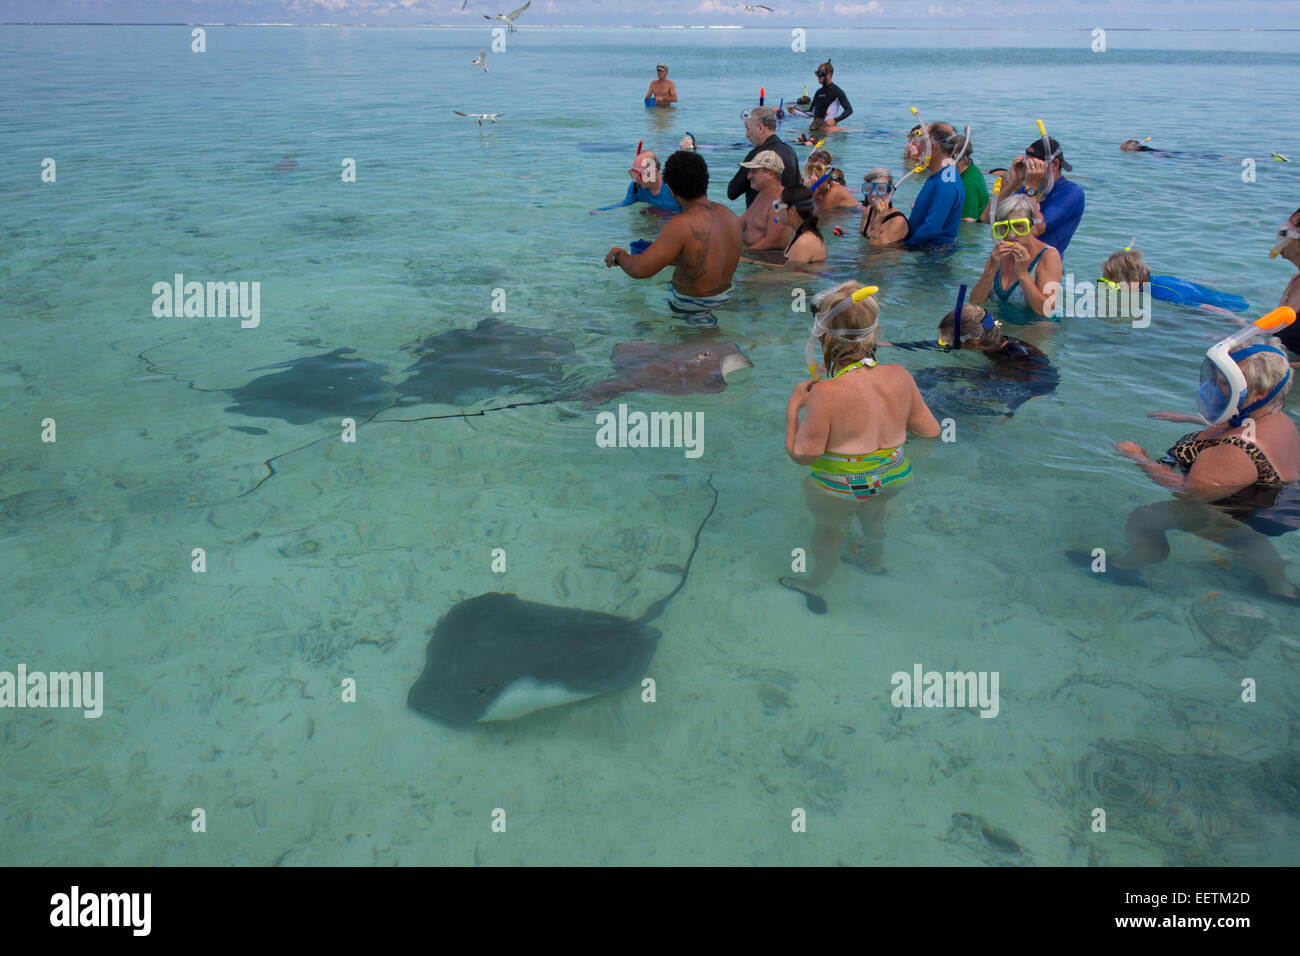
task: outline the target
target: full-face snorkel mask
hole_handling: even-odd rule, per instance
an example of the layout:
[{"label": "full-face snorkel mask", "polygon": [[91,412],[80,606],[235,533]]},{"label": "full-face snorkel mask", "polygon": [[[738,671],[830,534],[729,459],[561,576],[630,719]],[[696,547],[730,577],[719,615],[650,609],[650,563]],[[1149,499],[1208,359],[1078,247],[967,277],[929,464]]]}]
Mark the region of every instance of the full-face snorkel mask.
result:
[{"label": "full-face snorkel mask", "polygon": [[1276,258],[1287,244],[1293,240],[1300,239],[1300,227],[1295,226],[1289,219],[1279,227],[1277,234],[1278,241],[1270,251],[1269,258]]},{"label": "full-face snorkel mask", "polygon": [[1237,428],[1254,411],[1269,404],[1290,379],[1291,371],[1262,398],[1243,406],[1247,396],[1247,385],[1238,361],[1263,351],[1286,355],[1271,345],[1258,344],[1240,347],[1260,334],[1271,335],[1295,322],[1296,312],[1283,305],[1210,347],[1201,368],[1200,383],[1197,390],[1198,412],[1208,426],[1227,422]]},{"label": "full-face snorkel mask", "polygon": [[821,341],[822,336],[829,335],[836,340],[845,343],[857,342],[871,335],[878,326],[878,322],[865,329],[834,329],[829,327],[832,320],[842,311],[879,291],[878,286],[865,286],[843,300],[824,314],[819,311],[820,304],[832,290],[827,290],[813,297],[810,303],[814,316],[814,322],[805,346],[805,359],[811,375],[819,381],[830,376],[824,364],[824,354]]}]

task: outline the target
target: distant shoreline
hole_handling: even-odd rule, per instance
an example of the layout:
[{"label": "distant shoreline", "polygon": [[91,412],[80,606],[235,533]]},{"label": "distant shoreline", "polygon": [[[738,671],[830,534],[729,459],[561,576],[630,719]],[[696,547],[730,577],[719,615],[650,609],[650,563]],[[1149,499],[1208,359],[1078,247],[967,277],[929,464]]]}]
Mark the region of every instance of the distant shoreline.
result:
[{"label": "distant shoreline", "polygon": [[[54,21],[0,21],[0,26],[89,26],[130,27],[149,26],[178,27],[262,27],[427,29],[482,29],[484,25],[465,23],[443,24],[340,23],[301,23],[148,22]],[[886,26],[880,25],[800,24],[805,29],[941,32],[1089,32],[1099,24],[1074,27],[1033,27],[1018,31],[1008,31],[1006,27],[954,26]],[[538,30],[709,29],[714,30],[788,31],[796,25],[749,26],[736,24],[632,25],[548,24],[521,26],[519,31]],[[1126,33],[1279,33],[1300,32],[1300,28],[1222,28],[1114,27],[1101,25],[1109,32]]]}]

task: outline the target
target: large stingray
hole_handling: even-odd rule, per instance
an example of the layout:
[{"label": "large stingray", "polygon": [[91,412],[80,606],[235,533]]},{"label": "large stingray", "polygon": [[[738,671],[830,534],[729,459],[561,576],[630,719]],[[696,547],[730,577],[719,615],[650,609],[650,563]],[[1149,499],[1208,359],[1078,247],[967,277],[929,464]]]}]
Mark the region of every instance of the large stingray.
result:
[{"label": "large stingray", "polygon": [[615,376],[580,393],[577,397],[587,406],[599,405],[623,394],[636,391],[673,395],[722,392],[726,388],[728,377],[737,371],[752,368],[753,364],[733,342],[665,345],[639,341],[616,343],[611,353]]},{"label": "large stingray", "polygon": [[512,593],[487,593],[457,604],[437,622],[426,650],[426,667],[408,693],[408,706],[455,727],[481,721],[514,719],[534,711],[582,699],[637,683],[645,674],[662,634],[650,625],[685,584],[704,527],[716,508],[719,495],[709,479],[714,501],[695,533],[693,546],[676,587],[635,620],[601,612],[541,604],[522,600]]},{"label": "large stingray", "polygon": [[236,389],[226,389],[235,401],[225,411],[263,418],[280,418],[292,424],[305,424],[325,418],[351,416],[359,422],[392,402],[392,387],[381,379],[387,372],[383,366],[361,359],[343,358],[355,350],[348,348],[339,348],[328,354],[312,356],[258,368],[252,370],[281,369],[286,371],[260,377]]},{"label": "large stingray", "polygon": [[495,392],[552,391],[562,382],[564,364],[574,361],[574,344],[545,330],[516,326],[498,318],[486,318],[473,329],[454,329],[407,346],[421,356],[415,364],[404,370],[413,374],[395,387],[397,392],[422,402],[460,406],[472,404]]},{"label": "large stingray", "polygon": [[1052,394],[1059,380],[1059,372],[1053,367],[1025,369],[990,363],[976,367],[954,366],[918,369],[912,375],[928,406],[937,417],[970,415],[1010,417],[1024,403],[1037,396]]}]

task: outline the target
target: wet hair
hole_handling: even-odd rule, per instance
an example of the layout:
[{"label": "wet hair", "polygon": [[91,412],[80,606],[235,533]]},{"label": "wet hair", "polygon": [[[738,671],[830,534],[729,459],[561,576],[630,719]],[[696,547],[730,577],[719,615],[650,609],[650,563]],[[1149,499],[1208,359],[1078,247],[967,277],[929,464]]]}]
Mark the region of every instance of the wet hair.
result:
[{"label": "wet hair", "polygon": [[1111,254],[1102,266],[1102,277],[1117,283],[1135,283],[1144,284],[1150,281],[1150,269],[1144,262],[1142,252],[1135,250],[1125,250]]},{"label": "wet hair", "polygon": [[1004,199],[999,200],[997,208],[997,215],[999,220],[1004,220],[1018,218],[1027,218],[1033,223],[1038,217],[1039,213],[1033,199],[1022,193],[1014,193]]},{"label": "wet hair", "polygon": [[954,129],[949,123],[931,123],[928,128],[931,140],[935,148],[939,150],[944,156],[952,156],[955,152],[951,146],[951,138],[956,134]]},{"label": "wet hair", "polygon": [[[873,329],[869,334],[851,342],[843,342],[829,335],[823,338],[823,360],[826,368],[832,371],[843,368],[852,363],[867,358],[874,358],[879,340],[879,302],[873,294],[856,303],[851,303],[832,318],[829,329]],[[823,297],[818,304],[818,313],[826,314],[863,287],[862,283],[850,280],[842,283]]]},{"label": "wet hair", "polygon": [[793,207],[802,219],[791,240],[791,244],[808,231],[824,241],[818,226],[818,219],[812,193],[805,185],[785,187],[782,191],[780,201]]},{"label": "wet hair", "polygon": [[[1128,139],[1123,142],[1119,148],[1123,151],[1138,151],[1140,145],[1137,139]],[[1132,145],[1130,149],[1130,144]]]},{"label": "wet hair", "polygon": [[677,197],[684,200],[698,199],[706,196],[709,180],[708,166],[704,158],[694,151],[678,150],[671,154],[663,167],[663,181]]},{"label": "wet hair", "polygon": [[777,125],[777,117],[774,109],[764,106],[760,106],[751,110],[748,117],[748,121],[756,124],[760,124],[774,131]]},{"label": "wet hair", "polygon": [[810,154],[805,162],[805,166],[820,164],[827,166],[831,165],[833,161],[832,153],[824,149],[817,149]]},{"label": "wet hair", "polygon": [[886,180],[892,189],[894,178],[891,170],[883,167],[877,167],[868,171],[863,178],[863,183],[881,180]]},{"label": "wet hair", "polygon": [[963,159],[970,159],[973,154],[973,147],[967,148],[967,141],[965,135],[960,133],[954,133],[947,141],[951,155],[956,156],[961,154],[965,148]]},{"label": "wet hair", "polygon": [[[1275,352],[1260,352],[1236,361],[1242,371],[1248,391],[1262,397],[1286,377],[1291,368],[1286,355]],[[1262,414],[1281,409],[1294,381],[1294,375],[1268,405],[1255,410],[1255,414]],[[1252,344],[1265,344],[1282,351],[1282,343],[1276,338],[1269,337],[1255,339],[1239,348],[1245,348]]]},{"label": "wet hair", "polygon": [[829,171],[829,181],[837,183],[841,185],[845,185],[845,179],[842,170],[834,168]]},{"label": "wet hair", "polygon": [[[982,324],[987,314],[987,310],[980,306],[968,303],[962,307],[962,329],[964,343],[974,342],[976,347],[984,349],[996,348],[1005,338],[996,323],[991,329],[983,329]],[[953,347],[966,347],[954,341],[954,313],[951,309],[941,320],[939,326],[940,337],[947,341],[953,342]]]},{"label": "wet hair", "polygon": [[833,75],[834,69],[830,60],[829,59],[818,66],[818,71],[823,71],[829,75]]}]

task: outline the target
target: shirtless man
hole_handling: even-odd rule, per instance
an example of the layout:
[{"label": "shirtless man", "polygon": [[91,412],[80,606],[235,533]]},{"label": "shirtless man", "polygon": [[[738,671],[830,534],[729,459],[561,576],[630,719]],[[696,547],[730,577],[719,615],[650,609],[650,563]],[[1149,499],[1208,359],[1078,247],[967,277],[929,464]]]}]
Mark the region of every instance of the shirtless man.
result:
[{"label": "shirtless man", "polygon": [[657,79],[651,82],[645,98],[656,97],[656,107],[662,107],[675,103],[678,99],[675,84],[667,79],[668,67],[661,63],[656,67]]},{"label": "shirtless man", "polygon": [[638,279],[653,277],[669,264],[676,266],[671,282],[676,298],[710,299],[723,297],[729,292],[741,249],[741,222],[728,208],[707,199],[708,169],[705,160],[695,152],[677,151],[670,156],[663,167],[663,181],[684,211],[667,222],[652,245],[640,254],[631,254],[619,247],[612,248],[604,259],[607,267],[619,266],[629,276]]},{"label": "shirtless man", "polygon": [[784,162],[774,151],[766,150],[757,154],[751,161],[738,163],[740,167],[747,169],[751,186],[758,194],[741,219],[743,240],[748,250],[783,249],[788,242],[790,230],[779,221],[772,203],[781,199]]}]

